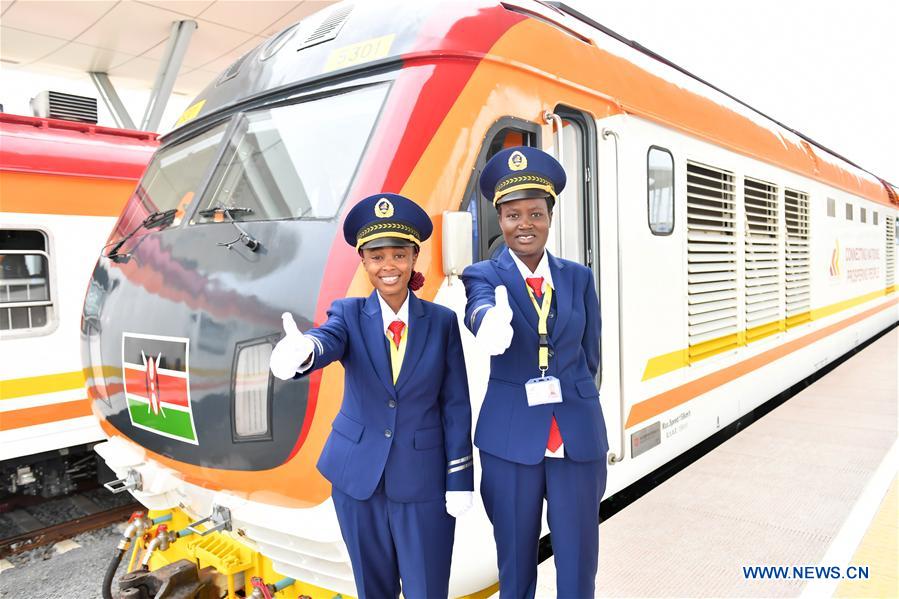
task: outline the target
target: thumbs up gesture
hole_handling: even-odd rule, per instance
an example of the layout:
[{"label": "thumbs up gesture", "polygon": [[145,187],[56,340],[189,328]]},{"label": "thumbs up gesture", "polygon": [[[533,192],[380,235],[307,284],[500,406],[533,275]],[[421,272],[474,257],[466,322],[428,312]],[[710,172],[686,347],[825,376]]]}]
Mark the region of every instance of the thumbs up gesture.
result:
[{"label": "thumbs up gesture", "polygon": [[509,302],[507,289],[502,285],[495,287],[495,304],[494,308],[503,316],[503,321],[507,323],[511,323],[513,314]]},{"label": "thumbs up gesture", "polygon": [[514,333],[511,323],[513,317],[513,313],[509,303],[507,289],[501,285],[495,288],[495,305],[487,310],[481,322],[476,338],[477,342],[482,346],[489,355],[500,355],[510,346]]},{"label": "thumbs up gesture", "polygon": [[293,317],[290,313],[286,312],[282,316],[282,324],[285,334],[272,351],[270,362],[270,369],[275,376],[282,380],[290,380],[302,366],[309,362],[314,350],[314,345],[311,339],[301,333],[298,328]]},{"label": "thumbs up gesture", "polygon": [[297,337],[302,335],[299,331],[295,321],[291,313],[287,312],[282,314],[282,324],[286,337]]}]

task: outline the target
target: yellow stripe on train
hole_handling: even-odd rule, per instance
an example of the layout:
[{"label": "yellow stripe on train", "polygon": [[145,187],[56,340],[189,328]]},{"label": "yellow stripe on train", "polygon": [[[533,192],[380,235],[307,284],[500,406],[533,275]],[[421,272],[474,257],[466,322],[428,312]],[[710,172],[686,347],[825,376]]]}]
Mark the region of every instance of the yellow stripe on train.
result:
[{"label": "yellow stripe on train", "polygon": [[849,309],[859,305],[896,292],[896,285],[872,292],[793,316],[784,320],[776,321],[720,338],[710,340],[691,348],[681,349],[651,358],[647,361],[641,381],[646,381],[677,370],[690,364],[728,350],[762,338],[809,321],[817,320]]},{"label": "yellow stripe on train", "polygon": [[0,400],[36,395],[83,388],[86,380],[84,370],[67,372],[5,380],[0,381]]}]

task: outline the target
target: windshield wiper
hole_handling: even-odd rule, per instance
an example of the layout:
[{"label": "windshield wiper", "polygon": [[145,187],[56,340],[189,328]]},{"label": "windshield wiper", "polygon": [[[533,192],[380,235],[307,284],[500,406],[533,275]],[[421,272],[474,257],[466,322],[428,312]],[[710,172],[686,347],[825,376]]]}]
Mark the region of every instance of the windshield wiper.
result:
[{"label": "windshield wiper", "polygon": [[140,230],[144,228],[149,229],[160,227],[170,224],[174,218],[177,211],[175,208],[162,211],[156,211],[148,215],[144,220],[128,233],[119,241],[114,244],[112,248],[104,257],[114,259],[119,255],[118,252],[124,244],[136,234]]},{"label": "windshield wiper", "polygon": [[238,230],[239,236],[235,239],[229,242],[220,242],[216,245],[226,247],[230,250],[234,244],[240,242],[247,246],[253,252],[257,252],[261,245],[260,242],[253,237],[237,224],[233,214],[251,214],[255,211],[251,208],[241,207],[227,207],[219,204],[209,208],[199,211],[200,215],[206,217],[222,214],[228,217],[229,222]]},{"label": "windshield wiper", "polygon": [[219,205],[202,210],[199,211],[199,214],[204,217],[208,217],[213,216],[218,213],[224,214],[233,220],[233,216],[236,214],[240,215],[243,214],[251,214],[255,211],[251,208],[241,207],[227,207]]}]

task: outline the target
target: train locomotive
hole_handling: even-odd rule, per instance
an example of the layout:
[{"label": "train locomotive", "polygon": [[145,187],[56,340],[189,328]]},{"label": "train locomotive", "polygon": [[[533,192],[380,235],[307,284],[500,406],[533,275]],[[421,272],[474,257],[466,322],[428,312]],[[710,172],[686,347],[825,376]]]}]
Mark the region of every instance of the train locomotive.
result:
[{"label": "train locomotive", "polygon": [[[560,157],[570,182],[557,209],[549,244],[557,256],[579,261],[594,270],[602,314],[600,397],[610,441],[608,495],[618,492],[899,319],[895,281],[897,198],[894,186],[559,2],[473,0],[469,2],[335,4],[286,29],[241,57],[204,90],[161,144],[94,268],[82,316],[82,353],[93,410],[108,439],[95,448],[118,478],[109,488],[130,492],[151,511],[135,517],[122,549],[133,539],[132,567],[121,588],[139,597],[176,570],[190,589],[212,588],[228,596],[354,596],[353,580],[326,483],[314,467],[342,399],[343,372],[337,363],[303,380],[277,381],[268,372],[268,358],[280,335],[280,313],[290,311],[302,329],[321,324],[333,299],[371,292],[356,254],[340,239],[342,217],[357,200],[382,190],[417,199],[434,220],[436,235],[423,246],[418,265],[427,279],[420,295],[460,310],[465,298],[458,275],[467,263],[492,256],[502,242],[494,208],[478,194],[476,180],[487,159],[506,146],[532,144]],[[492,534],[478,505],[458,522],[450,594],[483,598],[495,592],[497,578]],[[489,362],[462,327],[475,415],[487,383]]]}]

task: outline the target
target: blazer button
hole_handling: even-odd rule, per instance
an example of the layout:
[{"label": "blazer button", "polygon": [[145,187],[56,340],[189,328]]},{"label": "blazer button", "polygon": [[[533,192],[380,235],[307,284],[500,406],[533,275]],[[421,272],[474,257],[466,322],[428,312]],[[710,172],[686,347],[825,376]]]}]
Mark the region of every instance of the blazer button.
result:
[{"label": "blazer button", "polygon": [[551,348],[548,352],[548,355],[551,359],[554,355],[554,352]]},{"label": "blazer button", "polygon": [[387,404],[389,408],[395,408],[396,406],[396,401],[392,399],[390,399]]},{"label": "blazer button", "polygon": [[554,318],[554,312],[550,311],[548,314],[548,318]]},{"label": "blazer button", "polygon": [[391,438],[393,433],[392,432],[390,429],[386,429],[384,432],[384,436],[387,438]]}]

